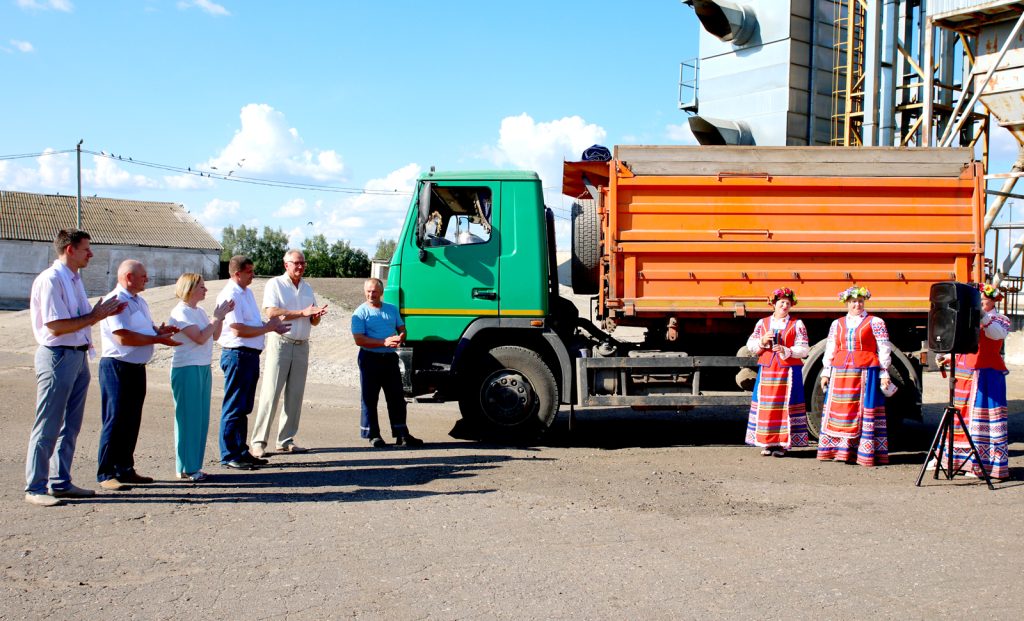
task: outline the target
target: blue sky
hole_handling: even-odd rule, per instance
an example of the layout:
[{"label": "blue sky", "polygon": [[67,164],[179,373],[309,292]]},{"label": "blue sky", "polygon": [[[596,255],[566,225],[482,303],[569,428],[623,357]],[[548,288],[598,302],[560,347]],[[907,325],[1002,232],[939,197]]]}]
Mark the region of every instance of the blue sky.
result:
[{"label": "blue sky", "polygon": [[[0,156],[70,149],[82,138],[83,148],[123,159],[83,154],[83,194],[181,203],[219,238],[223,225],[279,226],[295,244],[318,231],[372,252],[378,238],[396,238],[415,176],[432,165],[440,169],[522,168],[539,171],[558,217],[560,247],[566,249],[569,204],[559,196],[562,159],[575,159],[591,143],[678,143],[685,115],[677,109],[678,64],[697,54],[697,23],[692,10],[676,0],[609,1],[603,0],[488,2],[465,0],[402,0],[317,2],[130,0],[95,2],[76,0],[0,0],[0,71],[7,89],[0,103]],[[0,161],[0,188],[49,193],[76,193],[74,153]],[[250,177],[370,191],[347,193],[275,188],[204,178],[138,165],[136,161]]]}]

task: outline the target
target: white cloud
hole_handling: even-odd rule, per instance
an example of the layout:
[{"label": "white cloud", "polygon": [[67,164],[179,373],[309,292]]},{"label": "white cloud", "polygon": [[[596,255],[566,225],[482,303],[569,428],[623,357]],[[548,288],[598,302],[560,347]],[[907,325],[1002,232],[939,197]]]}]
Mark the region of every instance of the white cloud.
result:
[{"label": "white cloud", "polygon": [[211,15],[220,16],[230,16],[231,14],[225,7],[210,0],[191,0],[189,1],[183,0],[177,3],[177,7],[182,10],[186,10],[193,7],[197,8]]},{"label": "white cloud", "polygon": [[54,10],[64,12],[73,12],[73,6],[70,0],[17,0],[17,4],[20,8],[30,10]]},{"label": "white cloud", "polygon": [[47,148],[40,157],[35,158],[36,167],[16,167],[5,161],[0,169],[0,183],[6,189],[31,192],[48,193],[75,191],[76,187],[74,163],[72,156],[66,153],[55,153],[53,148]]},{"label": "white cloud", "polygon": [[666,128],[666,135],[668,139],[674,141],[687,145],[694,145],[698,144],[690,128],[688,122],[676,125],[668,125]]},{"label": "white cloud", "polygon": [[558,186],[560,194],[563,160],[578,160],[584,149],[594,144],[604,143],[607,133],[601,126],[586,123],[580,116],[567,117],[549,122],[537,122],[525,113],[518,116],[502,119],[497,145],[487,149],[491,159],[496,165],[535,170],[541,177],[545,186]]},{"label": "white cloud", "polygon": [[30,42],[13,39],[11,39],[10,44],[17,50],[23,53],[30,53],[34,51],[34,47]]},{"label": "white cloud", "polygon": [[299,198],[290,200],[280,207],[273,213],[273,217],[287,218],[302,217],[307,211],[306,200]]},{"label": "white cloud", "polygon": [[348,198],[333,207],[325,207],[318,204],[316,209],[319,218],[315,225],[317,231],[322,233],[331,241],[342,239],[347,240],[355,247],[372,252],[380,239],[395,239],[399,234],[416,180],[422,168],[414,162],[390,173],[384,177],[368,181],[363,188],[368,192]]},{"label": "white cloud", "polygon": [[240,203],[237,201],[230,201],[219,199],[213,199],[207,203],[200,212],[191,214],[218,240],[221,240],[223,228],[229,224],[233,224],[240,209]]},{"label": "white cloud", "polygon": [[208,189],[214,186],[213,180],[193,174],[182,174],[173,176],[163,176],[163,183],[166,188],[173,190],[185,190]]},{"label": "white cloud", "polygon": [[344,165],[339,154],[332,150],[309,149],[305,145],[297,130],[288,126],[284,114],[265,104],[248,104],[241,109],[240,116],[241,125],[230,142],[219,155],[205,163],[202,167],[216,170],[222,174],[241,170],[243,174],[285,175],[296,178],[311,179],[320,182],[339,181],[343,179]]},{"label": "white cloud", "polygon": [[108,189],[129,190],[147,188],[156,188],[160,186],[158,182],[143,175],[130,173],[121,168],[116,161],[106,157],[98,156],[93,156],[94,170],[82,169],[83,183],[94,188],[106,190]]}]

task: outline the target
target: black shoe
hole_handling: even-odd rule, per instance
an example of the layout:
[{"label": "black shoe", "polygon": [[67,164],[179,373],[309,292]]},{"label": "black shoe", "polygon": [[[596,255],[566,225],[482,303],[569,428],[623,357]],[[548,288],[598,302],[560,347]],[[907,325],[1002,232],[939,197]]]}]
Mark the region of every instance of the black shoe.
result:
[{"label": "black shoe", "polygon": [[118,481],[125,484],[151,484],[155,480],[151,477],[143,476],[134,471],[128,473],[117,477]]},{"label": "black shoe", "polygon": [[248,453],[246,453],[239,457],[237,461],[250,464],[256,466],[260,466],[268,464],[270,460],[255,457]]},{"label": "black shoe", "polygon": [[424,441],[408,434],[407,435],[396,437],[396,446],[419,447],[424,445]]},{"label": "black shoe", "polygon": [[233,469],[240,470],[254,470],[256,469],[255,465],[250,463],[236,460],[232,460],[230,461],[222,462],[222,466]]},{"label": "black shoe", "polygon": [[383,448],[387,446],[386,441],[379,437],[369,438],[370,445],[374,448]]}]

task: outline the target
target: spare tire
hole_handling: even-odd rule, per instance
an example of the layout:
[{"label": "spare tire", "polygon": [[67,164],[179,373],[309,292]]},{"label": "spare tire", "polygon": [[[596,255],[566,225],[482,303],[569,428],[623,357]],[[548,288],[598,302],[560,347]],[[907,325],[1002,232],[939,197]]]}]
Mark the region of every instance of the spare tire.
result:
[{"label": "spare tire", "polygon": [[600,235],[600,230],[596,202],[592,200],[585,200],[573,204],[572,212],[571,282],[574,293],[582,295],[592,295],[599,293]]}]

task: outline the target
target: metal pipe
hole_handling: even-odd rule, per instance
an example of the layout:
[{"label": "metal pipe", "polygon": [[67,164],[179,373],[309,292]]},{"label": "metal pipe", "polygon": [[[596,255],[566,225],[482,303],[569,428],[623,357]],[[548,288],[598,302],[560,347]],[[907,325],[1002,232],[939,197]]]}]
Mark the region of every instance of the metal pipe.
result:
[{"label": "metal pipe", "polygon": [[993,277],[993,286],[999,286],[1009,273],[1011,269],[1016,262],[1021,256],[1023,250],[1024,252],[1024,233],[1014,245],[1012,251],[1004,261],[1001,267],[997,270]]},{"label": "metal pipe", "polygon": [[[995,194],[996,197],[987,211],[984,218],[983,231],[986,232],[991,228],[995,220],[1011,193],[1019,177],[1015,175],[1010,177],[1005,180],[999,194]],[[1013,165],[1010,172],[1017,173],[1024,171],[1024,146],[1020,146],[1018,158]]]},{"label": "metal pipe", "polygon": [[85,140],[81,138],[76,147],[77,159],[77,194],[76,209],[77,215],[76,224],[76,228],[81,229],[82,227],[82,208],[81,210],[82,196],[81,169],[81,146]]},{"label": "metal pipe", "polygon": [[[1017,21],[1001,47],[998,56],[976,89],[964,112],[957,120],[955,124],[948,124],[939,145],[945,147],[950,146],[955,136],[971,113],[1001,62],[1016,38],[1021,28],[1024,24],[1024,11]],[[954,118],[959,112],[963,97],[958,100],[950,120]],[[966,92],[967,87],[965,83],[963,92]]]}]

